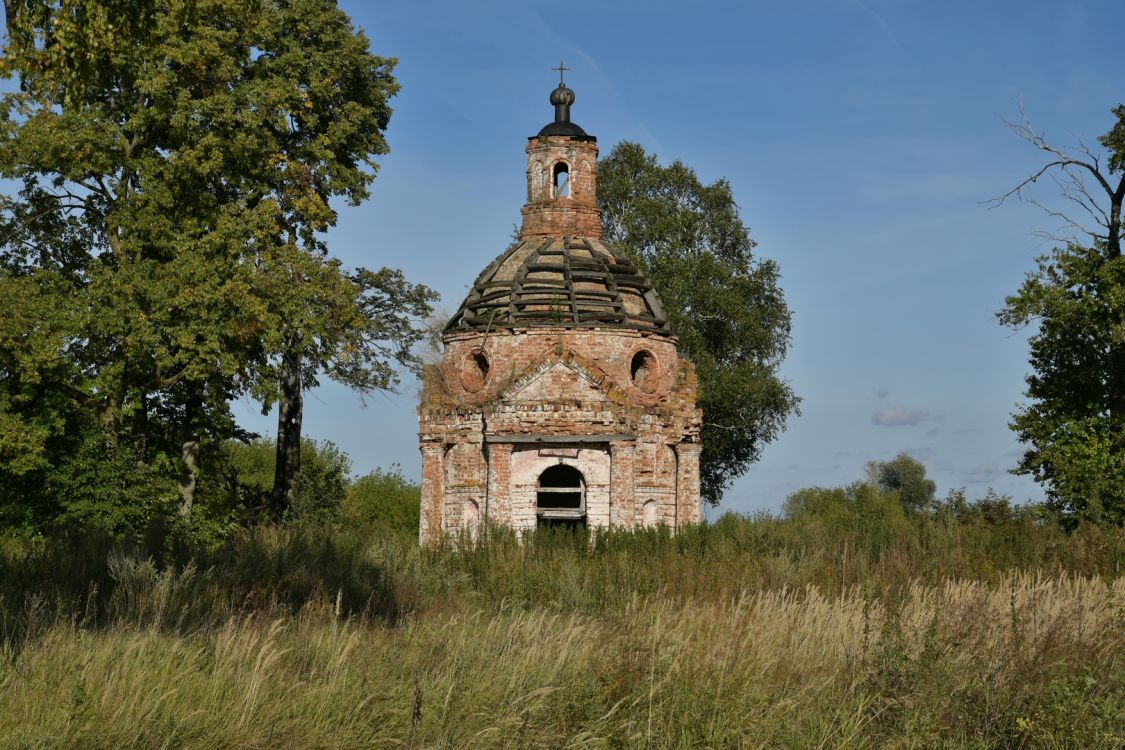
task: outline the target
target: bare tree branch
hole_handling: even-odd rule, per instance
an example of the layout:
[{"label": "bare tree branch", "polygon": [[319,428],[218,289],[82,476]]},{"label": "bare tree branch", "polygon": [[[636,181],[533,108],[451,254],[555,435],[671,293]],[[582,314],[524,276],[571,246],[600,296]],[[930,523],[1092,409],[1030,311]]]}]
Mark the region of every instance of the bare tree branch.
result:
[{"label": "bare tree branch", "polygon": [[1075,136],[1075,140],[1077,143],[1079,148],[1092,162],[1096,168],[1100,171],[1101,167],[1100,160],[1100,155],[1090,151],[1083,140],[1079,136]]},{"label": "bare tree branch", "polygon": [[[1021,103],[1019,107],[1020,121],[1014,122],[1004,119],[1004,123],[1015,135],[1051,157],[1049,161],[1007,192],[986,202],[990,209],[998,207],[1014,196],[1035,206],[1051,217],[1063,221],[1062,229],[1072,229],[1106,242],[1108,257],[1119,257],[1122,228],[1122,203],[1125,198],[1125,174],[1115,186],[1111,185],[1108,173],[1102,169],[1102,155],[1092,150],[1079,137],[1074,137],[1078,147],[1071,149],[1055,146],[1047,141],[1045,135],[1035,130]],[[1025,197],[1024,191],[1045,175],[1049,175],[1065,199],[1078,205],[1104,231],[1094,231],[1063,211],[1049,208],[1036,200]],[[1087,182],[1092,177],[1108,199],[1108,208],[1094,190],[1093,194]],[[1041,236],[1054,237],[1048,233],[1037,233]]]},{"label": "bare tree branch", "polygon": [[1113,197],[1115,191],[1101,171],[1099,159],[1091,154],[1080,140],[1079,147],[1088,157],[1092,157],[1089,161],[1074,157],[1069,150],[1049,144],[1043,134],[1036,132],[1021,103],[1020,108],[1021,123],[1017,123],[1004,119],[1005,125],[1015,134],[1038,149],[1055,157],[1052,161],[998,199],[990,201],[993,205],[999,205],[1013,195],[1019,195],[1021,189],[1034,182],[1053,167],[1076,166],[1085,170],[1097,180],[1108,196]]},{"label": "bare tree branch", "polygon": [[1065,182],[1052,174],[1052,178],[1063,198],[1078,205],[1085,212],[1090,215],[1098,226],[1107,230],[1106,236],[1088,228],[1069,216],[1057,211],[1048,208],[1034,199],[1027,201],[1051,216],[1064,219],[1068,224],[1092,236],[1103,238],[1107,236],[1110,223],[1108,217],[1086,189],[1080,175],[1074,174],[1064,169],[1069,179]]},{"label": "bare tree branch", "polygon": [[[1069,228],[1076,230],[1084,234],[1093,234],[1088,228],[1078,223],[1062,212],[1051,209],[1038,201],[1033,199],[1027,199],[1028,203],[1038,208],[1050,217],[1057,219],[1063,222],[1060,229]],[[1076,237],[1069,237],[1057,236],[1043,232],[1036,232],[1037,235],[1056,240],[1067,242],[1075,241]]]},{"label": "bare tree branch", "polygon": [[1056,181],[1064,196],[1078,204],[1091,215],[1100,226],[1108,228],[1110,224],[1110,218],[1104,210],[1089,193],[1080,175],[1070,175],[1073,188],[1068,188],[1060,181]]},{"label": "bare tree branch", "polygon": [[1060,167],[1070,163],[1068,160],[1060,159],[1047,164],[1010,190],[998,197],[990,199],[987,203],[990,208],[995,208],[1004,204],[1006,200],[1014,196],[1018,197],[1022,199],[1022,190],[1029,185],[1033,184],[1041,177],[1055,167]]}]

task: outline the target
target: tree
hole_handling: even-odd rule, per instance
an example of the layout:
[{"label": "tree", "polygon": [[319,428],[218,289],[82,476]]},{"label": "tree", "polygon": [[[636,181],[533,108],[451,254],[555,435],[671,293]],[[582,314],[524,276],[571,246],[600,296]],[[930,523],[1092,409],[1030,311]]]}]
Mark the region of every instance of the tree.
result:
[{"label": "tree", "polygon": [[843,487],[831,488],[817,487],[805,488],[790,494],[783,505],[782,518],[798,523],[802,538],[835,540],[831,543],[838,548],[867,546],[870,554],[877,556],[880,551],[900,541],[909,531],[909,526],[902,506],[896,493],[881,490],[867,482],[855,482]]},{"label": "tree", "polygon": [[799,399],[777,373],[790,341],[790,314],[779,285],[780,274],[776,263],[753,256],[754,244],[741,220],[728,183],[721,179],[710,185],[702,185],[694,171],[679,161],[663,167],[637,143],[621,142],[599,163],[598,198],[608,241],[638,263],[661,296],[682,353],[695,364],[700,384],[699,404],[703,410],[701,477],[703,498],[717,505],[725,489],[759,457],[763,447],[777,437],[790,414],[798,414]]},{"label": "tree", "polygon": [[[349,491],[351,466],[350,457],[330,441],[318,441],[302,438],[302,467],[298,493],[288,512],[291,517],[316,520],[334,520],[338,517],[344,500]],[[236,496],[226,498],[228,505],[241,504],[253,515],[269,501],[275,475],[276,445],[271,439],[257,439],[249,442],[229,441],[222,445],[221,454],[217,458],[227,476],[225,491]]]},{"label": "tree", "polygon": [[370,530],[386,530],[416,539],[420,520],[420,486],[406,479],[397,465],[393,465],[389,471],[377,469],[355,480],[349,488],[342,508],[344,517],[351,523]]},{"label": "tree", "polygon": [[399,382],[394,364],[416,366],[418,361],[411,347],[426,335],[422,323],[436,295],[425,286],[409,284],[400,272],[386,268],[375,271],[360,269],[344,277],[335,262],[297,249],[291,269],[303,260],[303,268],[282,281],[294,288],[272,297],[282,303],[276,316],[278,323],[269,339],[276,354],[262,372],[264,376],[257,386],[265,410],[277,403],[278,419],[274,483],[270,494],[272,515],[279,520],[296,501],[300,493],[303,391],[318,385],[320,372],[364,394],[391,389]]},{"label": "tree", "polygon": [[928,509],[932,505],[937,485],[927,477],[924,464],[902,451],[894,459],[884,462],[869,462],[868,472],[874,486],[881,492],[896,492],[905,511],[909,514]]},{"label": "tree", "polygon": [[[0,176],[20,183],[19,193],[0,203],[0,287],[0,320],[22,321],[0,329],[0,471],[46,471],[52,439],[66,433],[66,416],[76,410],[93,416],[116,451],[128,451],[141,464],[167,467],[179,476],[181,514],[191,515],[204,449],[238,434],[228,403],[246,393],[299,415],[299,391],[315,384],[318,371],[366,391],[394,385],[393,363],[411,361],[412,315],[428,310],[429,290],[409,284],[396,271],[350,271],[328,256],[322,233],[335,223],[334,198],[356,203],[368,196],[397,84],[391,74],[395,61],[370,54],[366,38],[331,0],[63,0],[9,0],[2,73],[19,78],[20,91],[3,96],[0,114]],[[285,497],[273,510],[279,518],[292,495],[298,464],[294,460],[284,476]],[[280,436],[299,455],[298,428]]]},{"label": "tree", "polygon": [[363,393],[392,388],[398,381],[393,364],[416,366],[411,348],[422,337],[419,321],[428,314],[435,295],[424,286],[412,285],[398,271],[360,269],[350,275],[327,256],[322,233],[336,222],[330,199],[341,196],[354,206],[368,197],[377,166],[372,158],[389,151],[384,135],[391,113],[388,101],[399,89],[391,74],[395,61],[370,54],[368,39],[331,0],[292,0],[278,3],[276,21],[264,27],[254,64],[259,78],[270,83],[270,94],[261,101],[266,114],[259,126],[268,134],[269,159],[260,164],[261,190],[275,198],[278,247],[273,259],[271,318],[275,321],[264,343],[268,361],[257,390],[266,408],[276,400],[278,411],[276,474],[271,496],[273,516],[279,519],[297,498],[303,410],[302,391],[317,386],[320,372]]},{"label": "tree", "polygon": [[[0,142],[0,174],[21,184],[19,195],[6,200],[0,263],[5,284],[22,290],[19,300],[46,311],[51,338],[37,337],[40,348],[29,347],[27,337],[12,338],[8,358],[21,366],[5,372],[9,393],[65,394],[73,406],[94,414],[114,450],[132,452],[141,464],[173,455],[181,467],[181,511],[191,513],[200,440],[232,429],[226,404],[238,388],[233,378],[245,354],[231,328],[246,300],[245,238],[238,231],[250,210],[228,178],[237,171],[232,163],[245,156],[229,146],[240,108],[237,61],[251,54],[253,3],[173,3],[163,8],[154,3],[40,2],[6,2],[8,40],[2,73],[19,78],[20,91],[3,96]],[[32,407],[19,416],[33,422],[38,412]],[[5,313],[14,313],[19,301],[8,298]],[[27,448],[41,454],[45,442]]]},{"label": "tree", "polygon": [[1118,122],[1098,140],[1104,151],[1096,152],[1079,143],[1077,149],[1056,148],[1026,122],[1011,126],[1015,133],[1049,156],[1047,163],[995,202],[1018,196],[1045,174],[1054,177],[1064,196],[1094,223],[1088,226],[1065,211],[1046,209],[1051,216],[1062,220],[1071,233],[1049,254],[1036,258],[1036,269],[1029,273],[1017,293],[1008,297],[998,317],[1002,324],[1015,328],[1036,325],[1029,340],[1031,372],[1026,378],[1029,403],[1014,414],[1011,425],[1027,448],[1015,472],[1030,475],[1045,486],[1049,506],[1069,517],[1120,523],[1125,522],[1125,259],[1121,258],[1122,204],[1125,199],[1125,104],[1112,110]]}]

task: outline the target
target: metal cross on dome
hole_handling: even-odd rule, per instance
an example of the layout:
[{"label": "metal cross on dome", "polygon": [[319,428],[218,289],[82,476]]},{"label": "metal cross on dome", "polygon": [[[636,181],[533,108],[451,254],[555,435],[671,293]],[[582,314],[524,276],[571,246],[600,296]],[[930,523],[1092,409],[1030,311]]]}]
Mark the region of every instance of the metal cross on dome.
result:
[{"label": "metal cross on dome", "polygon": [[572,70],[571,68],[565,67],[564,61],[560,59],[560,65],[556,68],[552,68],[552,70],[557,70],[560,74],[560,85],[564,85],[564,72],[567,71]]}]

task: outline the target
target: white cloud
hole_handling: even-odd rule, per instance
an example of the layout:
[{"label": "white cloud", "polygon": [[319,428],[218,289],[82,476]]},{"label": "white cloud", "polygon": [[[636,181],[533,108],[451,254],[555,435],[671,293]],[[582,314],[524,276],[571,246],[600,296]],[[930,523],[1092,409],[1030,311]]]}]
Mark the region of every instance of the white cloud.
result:
[{"label": "white cloud", "polygon": [[877,411],[872,418],[873,424],[880,426],[914,426],[930,419],[930,413],[925,410],[908,409],[904,407],[890,407]]}]

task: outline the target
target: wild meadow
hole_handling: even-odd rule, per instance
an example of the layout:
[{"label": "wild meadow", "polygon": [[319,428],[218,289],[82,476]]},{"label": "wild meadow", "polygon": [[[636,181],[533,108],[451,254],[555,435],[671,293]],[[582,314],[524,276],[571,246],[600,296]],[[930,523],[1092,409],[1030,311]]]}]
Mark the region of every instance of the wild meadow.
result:
[{"label": "wild meadow", "polygon": [[788,513],[786,518],[726,516],[671,537],[662,529],[597,535],[587,542],[561,533],[518,538],[496,529],[428,551],[407,534],[359,524],[305,523],[247,530],[218,545],[188,545],[156,529],[131,541],[86,535],[4,543],[0,559],[0,748],[694,748],[815,747],[1121,748],[1125,740],[1125,529],[1082,524],[1069,531],[1013,508],[980,505],[913,515],[866,513],[855,503],[839,513]]}]

